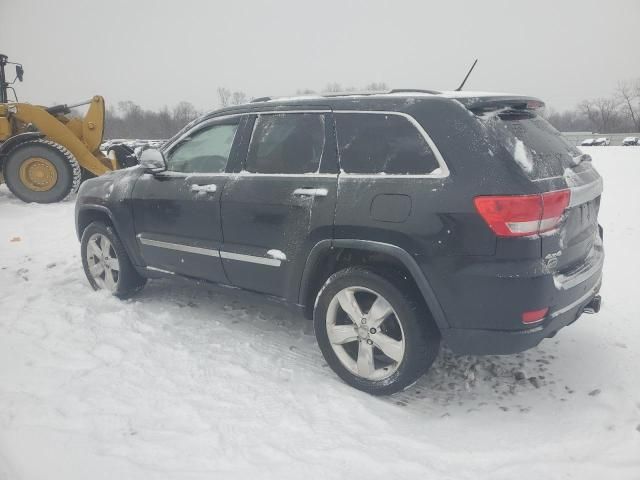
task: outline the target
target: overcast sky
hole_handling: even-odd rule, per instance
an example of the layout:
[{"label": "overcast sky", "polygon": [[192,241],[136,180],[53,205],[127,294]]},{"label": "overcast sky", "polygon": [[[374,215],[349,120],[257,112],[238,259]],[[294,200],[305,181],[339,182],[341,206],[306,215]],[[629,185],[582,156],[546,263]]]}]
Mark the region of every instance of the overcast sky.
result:
[{"label": "overcast sky", "polygon": [[17,87],[20,100],[43,104],[67,103],[101,93],[109,105],[128,99],[150,109],[187,100],[203,111],[218,106],[216,87],[223,86],[255,96],[295,94],[298,89],[322,90],[328,82],[338,82],[344,87],[361,87],[371,82],[385,82],[393,88],[455,89],[475,57],[480,60],[465,89],[515,92],[539,96],[555,109],[571,108],[582,99],[610,95],[618,81],[640,76],[640,0],[402,1],[298,1],[94,0],[0,0],[0,52],[25,65],[25,82]]}]

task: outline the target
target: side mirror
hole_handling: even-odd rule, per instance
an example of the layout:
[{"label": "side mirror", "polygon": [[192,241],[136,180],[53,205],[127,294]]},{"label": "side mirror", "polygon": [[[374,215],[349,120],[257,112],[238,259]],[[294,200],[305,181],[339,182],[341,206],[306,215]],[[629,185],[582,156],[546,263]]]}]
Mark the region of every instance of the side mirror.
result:
[{"label": "side mirror", "polygon": [[22,65],[16,65],[16,75],[17,79],[21,82],[23,81],[24,71]]},{"label": "side mirror", "polygon": [[163,153],[159,150],[150,148],[143,151],[140,156],[139,163],[145,170],[146,172],[153,173],[158,173],[166,170],[167,168],[166,162]]}]

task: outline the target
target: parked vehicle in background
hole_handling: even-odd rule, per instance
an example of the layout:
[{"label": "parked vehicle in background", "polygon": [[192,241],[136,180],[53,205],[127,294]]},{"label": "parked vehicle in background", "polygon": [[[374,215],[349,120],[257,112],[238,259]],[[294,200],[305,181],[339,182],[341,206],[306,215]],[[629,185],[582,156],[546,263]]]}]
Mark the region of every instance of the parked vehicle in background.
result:
[{"label": "parked vehicle in background", "polygon": [[624,146],[636,146],[640,145],[640,137],[627,137],[623,139],[622,144]]},{"label": "parked vehicle in background", "polygon": [[[98,95],[84,101],[73,104],[64,104],[47,107],[18,101],[13,83],[23,80],[24,70],[22,64],[9,62],[7,55],[0,54],[0,184],[4,183],[15,196],[25,202],[54,203],[63,200],[70,194],[76,192],[81,182],[86,178],[99,175],[137,163],[137,159],[118,156],[116,151],[110,158],[99,149],[103,137],[105,108],[104,99]],[[14,64],[16,77],[13,82],[7,82],[5,66]],[[74,114],[74,109],[86,106],[88,110],[82,115]],[[11,91],[15,101],[8,99]]]},{"label": "parked vehicle in background", "polygon": [[158,140],[154,139],[150,140],[140,139],[112,139],[103,142],[100,146],[100,150],[104,152],[109,152],[114,146],[119,145],[123,145],[132,151],[139,149],[143,150],[147,148],[161,148],[167,140]]},{"label": "parked vehicle in background", "polygon": [[587,138],[589,139],[586,139],[581,142],[581,146],[592,146],[594,145],[595,139],[591,138]]},{"label": "parked vehicle in background", "polygon": [[536,98],[472,92],[403,91],[382,94],[333,96],[260,101],[210,113],[191,123],[159,150],[144,150],[140,166],[84,182],[76,203],[76,223],[84,269],[91,286],[124,298],[136,293],[150,278],[180,276],[230,285],[279,298],[298,307],[313,321],[318,344],[329,366],[349,385],[373,394],[391,394],[409,386],[432,365],[442,341],[458,354],[510,354],[529,349],[573,322],[583,313],[599,311],[603,259],[602,232],[597,222],[603,182],[589,158],[567,142],[537,111],[545,105]]},{"label": "parked vehicle in background", "polygon": [[167,140],[153,140],[131,139],[112,139],[104,142],[100,145],[100,150],[106,153],[107,157],[112,158],[121,159],[125,158],[129,160],[126,166],[136,164],[138,159],[143,151],[148,148],[161,148]]},{"label": "parked vehicle in background", "polygon": [[606,146],[610,145],[610,139],[606,137],[600,137],[594,140],[593,146]]}]

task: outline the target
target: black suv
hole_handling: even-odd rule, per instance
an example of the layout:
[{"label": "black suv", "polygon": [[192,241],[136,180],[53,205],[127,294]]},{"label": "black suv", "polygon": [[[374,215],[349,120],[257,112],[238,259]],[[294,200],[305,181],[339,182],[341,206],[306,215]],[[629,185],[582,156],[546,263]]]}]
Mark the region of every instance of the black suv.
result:
[{"label": "black suv", "polygon": [[510,354],[531,348],[586,312],[598,311],[603,256],[602,233],[597,221],[602,182],[589,157],[571,145],[537,113],[544,103],[532,97],[458,92],[396,91],[386,94],[333,96],[259,101],[206,114],[184,128],[160,150],[145,150],[139,165],[84,182],[76,203],[76,226],[81,239],[83,264],[90,284],[124,298],[138,291],[149,278],[177,275],[235,286],[277,297],[301,308],[314,322],[317,341],[329,365],[350,385],[373,394],[390,394],[411,385],[434,361],[442,339],[456,354]]}]

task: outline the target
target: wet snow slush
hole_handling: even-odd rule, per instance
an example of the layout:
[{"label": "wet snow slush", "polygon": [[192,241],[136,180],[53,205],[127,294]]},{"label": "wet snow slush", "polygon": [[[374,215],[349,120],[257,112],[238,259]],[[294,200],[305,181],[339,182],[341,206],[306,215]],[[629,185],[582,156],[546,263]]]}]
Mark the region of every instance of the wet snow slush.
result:
[{"label": "wet snow slush", "polygon": [[640,147],[596,147],[589,150],[606,183],[601,212],[607,254],[601,314],[585,316],[533,350],[515,356],[457,357],[443,351],[432,370],[407,392],[387,398],[374,398],[346,386],[329,370],[315,343],[311,323],[256,295],[190,281],[154,281],[136,298],[125,302],[91,290],[83,274],[73,224],[73,201],[52,205],[23,204],[0,186],[0,479],[197,479],[226,478],[329,479],[352,478],[499,479],[640,479],[640,321],[638,313],[640,258]]}]

